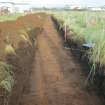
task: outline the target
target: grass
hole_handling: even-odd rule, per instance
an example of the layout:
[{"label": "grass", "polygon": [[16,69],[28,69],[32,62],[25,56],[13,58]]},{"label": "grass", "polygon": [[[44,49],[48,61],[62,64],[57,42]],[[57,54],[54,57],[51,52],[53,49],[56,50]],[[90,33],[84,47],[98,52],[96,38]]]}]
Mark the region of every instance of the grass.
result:
[{"label": "grass", "polygon": [[10,36],[6,36],[5,43],[5,52],[4,50],[5,54],[6,55],[16,55],[15,49],[14,49],[9,37]]},{"label": "grass", "polygon": [[6,92],[11,92],[14,82],[13,78],[13,74],[11,68],[11,66],[4,62],[0,61],[0,86],[6,90],[8,91]]},{"label": "grass", "polygon": [[13,54],[11,55],[16,55],[16,54],[15,50],[11,44],[7,44],[5,48],[5,53],[6,55],[10,55]]},{"label": "grass", "polygon": [[16,13],[14,14],[4,15],[0,16],[0,22],[7,21],[15,20],[19,17],[24,15],[22,14]]},{"label": "grass", "polygon": [[[85,43],[95,43],[95,48],[88,53],[92,52],[91,53],[91,55],[89,55],[89,59],[91,63],[92,61],[94,66],[96,64],[98,63],[101,66],[105,65],[105,12],[99,12],[83,11],[57,11],[53,12],[49,12],[54,15],[54,16],[59,22],[62,28],[63,26],[64,28],[65,23],[68,27],[69,26],[70,31],[74,31],[72,32],[77,33],[71,38],[76,41],[76,40],[80,40],[80,42],[82,38],[83,39],[85,40]],[[94,70],[93,71],[94,73]]]},{"label": "grass", "polygon": [[[12,68],[13,67],[5,62],[1,61],[0,62],[0,87],[4,88],[7,92],[11,92],[12,90],[12,89],[14,82]],[[16,55],[15,49],[13,47],[10,41],[10,40],[9,36],[6,36],[5,43],[5,47],[4,52],[6,56],[9,55]]]},{"label": "grass", "polygon": [[20,36],[23,41],[28,42],[32,47],[32,43],[31,42],[28,34],[27,31],[31,30],[31,28],[27,28],[27,30],[24,29],[19,31]]}]

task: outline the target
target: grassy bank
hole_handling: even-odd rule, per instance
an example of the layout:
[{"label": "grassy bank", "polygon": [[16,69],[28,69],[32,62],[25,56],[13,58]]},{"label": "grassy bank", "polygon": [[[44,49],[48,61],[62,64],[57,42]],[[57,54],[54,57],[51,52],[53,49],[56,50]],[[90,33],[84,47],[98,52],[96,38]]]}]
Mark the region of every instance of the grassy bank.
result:
[{"label": "grassy bank", "polygon": [[[59,21],[61,27],[65,27],[65,25],[69,27],[69,33],[75,33],[71,35],[70,34],[71,39],[75,41],[80,40],[78,41],[85,40],[85,43],[94,43],[95,45],[94,49],[92,50],[90,50],[86,53],[90,53],[88,59],[89,57],[90,62],[93,62],[94,68],[95,68],[95,64],[97,64],[97,62],[100,66],[105,65],[105,13],[103,12],[99,12],[83,11],[59,11],[54,12],[51,12],[51,14],[53,14],[55,18]],[[94,72],[95,69],[92,71]]]}]

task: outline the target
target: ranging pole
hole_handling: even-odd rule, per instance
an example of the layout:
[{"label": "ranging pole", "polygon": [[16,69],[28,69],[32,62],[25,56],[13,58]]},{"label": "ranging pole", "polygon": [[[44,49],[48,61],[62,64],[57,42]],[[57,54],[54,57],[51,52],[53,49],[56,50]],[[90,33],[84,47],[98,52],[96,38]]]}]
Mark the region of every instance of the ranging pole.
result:
[{"label": "ranging pole", "polygon": [[64,28],[65,28],[64,32],[65,30],[65,36],[64,34],[65,41],[66,43],[67,39],[67,26],[65,22]]}]

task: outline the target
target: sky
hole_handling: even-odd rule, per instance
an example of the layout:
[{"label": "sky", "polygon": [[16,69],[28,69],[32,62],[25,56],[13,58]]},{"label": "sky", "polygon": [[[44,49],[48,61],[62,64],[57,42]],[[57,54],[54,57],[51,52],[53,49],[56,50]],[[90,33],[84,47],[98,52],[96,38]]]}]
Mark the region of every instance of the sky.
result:
[{"label": "sky", "polygon": [[66,5],[70,5],[83,6],[101,6],[105,5],[105,0],[0,0],[1,3],[1,1],[5,2],[3,1],[7,2],[5,1],[19,2],[27,2],[33,5],[38,6],[44,6],[53,7],[57,6],[60,7]]}]

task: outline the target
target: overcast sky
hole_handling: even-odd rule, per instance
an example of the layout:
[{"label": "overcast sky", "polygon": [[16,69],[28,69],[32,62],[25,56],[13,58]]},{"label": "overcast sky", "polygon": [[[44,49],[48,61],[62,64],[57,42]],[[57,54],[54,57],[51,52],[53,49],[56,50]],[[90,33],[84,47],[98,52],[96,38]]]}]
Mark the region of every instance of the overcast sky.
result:
[{"label": "overcast sky", "polygon": [[0,0],[1,1],[7,1],[20,2],[27,2],[33,4],[37,6],[58,6],[71,5],[75,5],[79,6],[77,5],[88,6],[101,6],[105,5],[105,0]]}]

